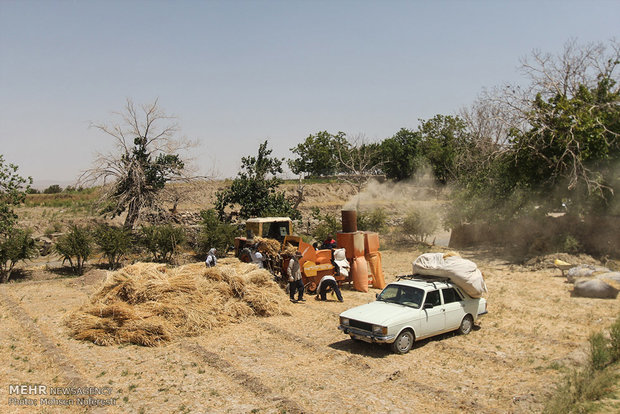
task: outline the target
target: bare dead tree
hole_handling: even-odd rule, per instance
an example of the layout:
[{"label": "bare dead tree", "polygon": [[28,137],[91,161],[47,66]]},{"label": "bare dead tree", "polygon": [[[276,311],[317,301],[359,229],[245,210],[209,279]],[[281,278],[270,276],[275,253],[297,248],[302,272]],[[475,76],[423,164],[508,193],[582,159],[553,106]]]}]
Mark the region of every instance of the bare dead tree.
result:
[{"label": "bare dead tree", "polygon": [[108,153],[98,153],[92,168],[83,172],[78,181],[82,186],[102,185],[104,189],[100,204],[107,207],[105,211],[115,216],[127,211],[125,227],[131,229],[139,217],[141,209],[149,207],[157,209],[160,205],[159,196],[166,183],[172,181],[187,181],[195,178],[188,175],[186,166],[188,157],[183,154],[196,143],[178,137],[179,128],[175,118],[164,113],[159,106],[157,100],[150,104],[137,107],[128,99],[123,112],[115,113],[119,121],[111,124],[92,124],[91,126],[99,130],[114,140],[114,149]]},{"label": "bare dead tree", "polygon": [[305,185],[303,182],[303,177],[304,176],[300,175],[298,180],[298,184],[295,190],[295,195],[291,196],[289,200],[293,206],[293,209],[298,209],[299,206],[303,201],[305,197]]},{"label": "bare dead tree", "polygon": [[468,107],[461,109],[460,116],[465,123],[469,136],[468,140],[470,147],[462,151],[457,155],[457,159],[455,167],[458,169],[473,165],[487,165],[493,161],[496,157],[508,150],[510,146],[509,137],[509,125],[514,125],[514,121],[508,121],[504,118],[509,114],[493,102],[479,97],[473,104]]},{"label": "bare dead tree", "polygon": [[338,169],[342,174],[339,179],[348,183],[359,193],[368,180],[373,176],[377,175],[383,162],[379,157],[380,149],[378,144],[370,143],[363,134],[359,134],[345,144],[338,145],[337,148]]}]

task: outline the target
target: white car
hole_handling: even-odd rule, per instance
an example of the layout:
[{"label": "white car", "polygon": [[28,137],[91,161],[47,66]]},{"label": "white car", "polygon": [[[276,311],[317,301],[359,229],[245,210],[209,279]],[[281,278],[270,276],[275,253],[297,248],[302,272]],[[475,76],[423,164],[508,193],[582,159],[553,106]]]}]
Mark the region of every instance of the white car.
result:
[{"label": "white car", "polygon": [[462,334],[468,334],[479,317],[487,313],[485,298],[471,298],[461,289],[447,279],[415,275],[399,277],[397,281],[389,284],[377,297],[376,301],[350,309],[340,314],[340,324],[338,328],[353,339],[369,342],[390,344],[394,352],[402,354],[406,353],[412,348],[414,341],[451,331],[457,330]]}]

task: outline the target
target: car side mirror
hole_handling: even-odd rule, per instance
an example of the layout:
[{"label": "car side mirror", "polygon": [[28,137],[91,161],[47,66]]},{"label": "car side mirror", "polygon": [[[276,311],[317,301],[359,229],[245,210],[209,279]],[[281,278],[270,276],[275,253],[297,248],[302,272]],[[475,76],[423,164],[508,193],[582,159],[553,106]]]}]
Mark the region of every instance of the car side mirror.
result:
[{"label": "car side mirror", "polygon": [[376,300],[377,299],[379,295],[377,292],[375,295]]},{"label": "car side mirror", "polygon": [[435,306],[431,303],[425,303],[423,307],[423,309],[431,309]]}]

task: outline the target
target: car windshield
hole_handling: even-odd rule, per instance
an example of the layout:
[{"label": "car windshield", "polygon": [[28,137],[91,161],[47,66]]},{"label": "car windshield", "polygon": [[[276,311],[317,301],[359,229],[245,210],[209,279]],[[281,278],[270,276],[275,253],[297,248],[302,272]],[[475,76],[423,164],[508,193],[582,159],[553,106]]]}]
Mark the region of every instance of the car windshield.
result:
[{"label": "car windshield", "polygon": [[416,308],[420,308],[422,300],[425,292],[421,289],[413,287],[396,285],[388,285],[377,298],[378,301],[382,301],[390,303],[395,303]]}]

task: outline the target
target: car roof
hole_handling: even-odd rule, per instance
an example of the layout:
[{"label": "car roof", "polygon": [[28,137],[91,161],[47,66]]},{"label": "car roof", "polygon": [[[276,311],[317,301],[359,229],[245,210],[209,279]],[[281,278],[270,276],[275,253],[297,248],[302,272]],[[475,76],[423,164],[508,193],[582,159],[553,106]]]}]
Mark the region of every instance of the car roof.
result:
[{"label": "car roof", "polygon": [[258,218],[251,218],[245,221],[248,223],[259,223],[280,222],[291,222],[292,220],[288,217],[262,217]]},{"label": "car roof", "polygon": [[392,284],[415,287],[426,291],[439,289],[440,288],[457,287],[449,279],[445,278],[429,276],[417,275],[407,275],[403,276],[398,276],[396,281],[389,283]]}]

